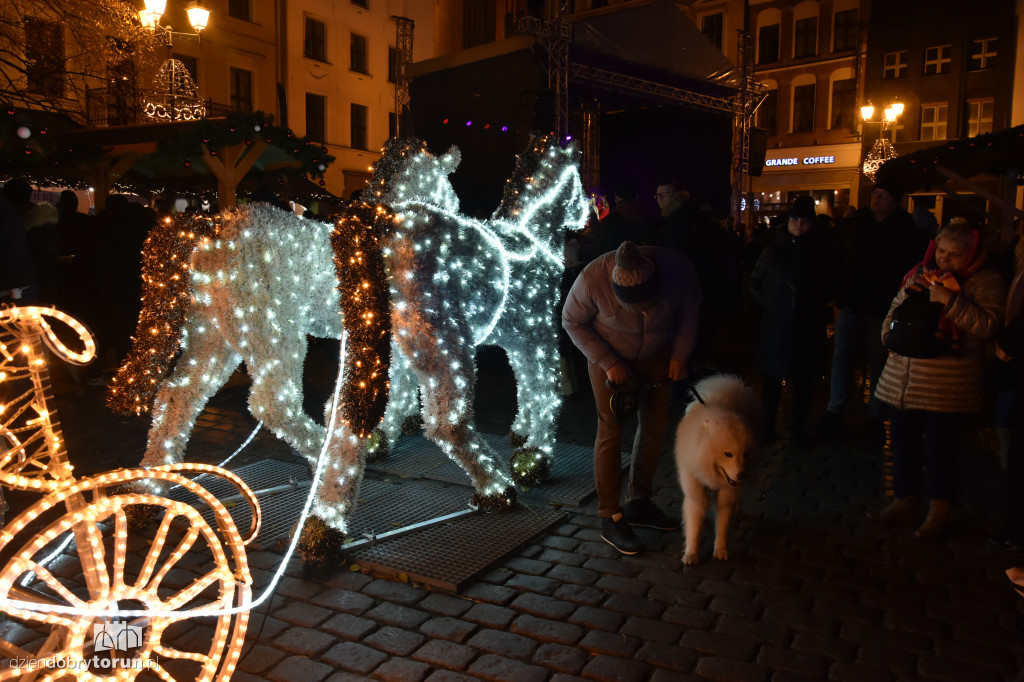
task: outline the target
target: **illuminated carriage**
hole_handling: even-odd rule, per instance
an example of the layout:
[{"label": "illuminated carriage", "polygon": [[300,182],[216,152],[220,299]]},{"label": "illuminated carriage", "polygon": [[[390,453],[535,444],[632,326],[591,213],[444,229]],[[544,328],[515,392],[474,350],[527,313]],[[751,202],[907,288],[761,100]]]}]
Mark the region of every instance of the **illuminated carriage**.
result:
[{"label": "illuminated carriage", "polygon": [[[49,634],[39,648],[30,652],[0,639],[0,651],[12,660],[0,672],[0,680],[131,680],[145,671],[159,679],[230,680],[240,653],[251,603],[251,578],[244,547],[259,531],[260,515],[256,497],[236,475],[215,466],[192,464],[118,470],[75,480],[59,426],[52,409],[44,343],[56,356],[75,364],[87,364],[95,355],[94,339],[78,321],[53,308],[17,307],[0,310],[0,486],[40,493],[44,495],[0,530],[0,611],[34,628],[49,626]],[[252,507],[252,525],[243,539],[224,505],[196,481],[206,475],[230,480]],[[214,624],[209,646],[193,652],[174,648],[167,641],[196,619]],[[156,519],[156,529],[144,552],[129,553],[129,521],[141,511]],[[176,487],[183,487],[211,510],[217,526],[210,526],[195,506],[144,491]],[[184,556],[196,557],[206,553],[199,572],[189,585],[169,578]],[[58,320],[79,335],[84,351],[73,352],[58,338],[48,318]],[[109,637],[114,630],[134,637],[130,650]]]}]

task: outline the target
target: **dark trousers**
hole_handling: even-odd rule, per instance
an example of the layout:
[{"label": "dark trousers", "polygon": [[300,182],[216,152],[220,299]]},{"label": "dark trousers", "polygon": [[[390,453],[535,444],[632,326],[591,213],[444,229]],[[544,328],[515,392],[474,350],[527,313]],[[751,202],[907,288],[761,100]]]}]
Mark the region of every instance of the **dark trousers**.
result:
[{"label": "dark trousers", "polygon": [[894,492],[897,499],[920,493],[924,482],[924,490],[931,499],[951,500],[955,495],[957,483],[957,445],[963,415],[919,410],[903,410],[891,408],[892,446],[894,469]]},{"label": "dark trousers", "polygon": [[[792,390],[792,396],[790,430],[790,437],[794,440],[803,440],[806,434],[806,426],[810,407],[814,377],[808,376],[795,376],[788,379]],[[775,427],[783,386],[783,377],[776,377],[762,372],[762,404],[764,412],[767,433],[772,436],[775,432]]]},{"label": "dark trousers", "polygon": [[[667,377],[669,355],[667,350],[652,358],[626,362],[632,372],[640,378],[642,388],[639,392],[636,416],[638,423],[634,441],[626,495],[627,501],[650,498],[653,492],[653,478],[662,447],[667,422],[672,384]],[[606,384],[607,376],[605,370],[593,363],[588,363],[591,385],[594,393],[599,420],[594,449],[595,486],[599,503],[598,514],[600,518],[611,518],[622,511],[620,503],[622,471],[621,454],[624,425],[612,413],[610,402],[613,392]]]}]

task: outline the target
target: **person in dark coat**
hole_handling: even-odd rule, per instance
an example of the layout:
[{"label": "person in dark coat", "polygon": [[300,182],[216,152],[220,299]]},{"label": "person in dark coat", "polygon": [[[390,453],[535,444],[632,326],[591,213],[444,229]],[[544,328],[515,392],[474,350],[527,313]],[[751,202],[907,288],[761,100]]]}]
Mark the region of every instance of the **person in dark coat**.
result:
[{"label": "person in dark coat", "polygon": [[655,244],[657,226],[652,218],[646,214],[637,201],[636,185],[631,181],[624,181],[614,190],[615,207],[595,227],[589,244],[585,246],[583,255],[587,262],[607,252],[616,250],[624,241],[631,241],[639,245],[651,245]]},{"label": "person in dark coat", "polygon": [[834,290],[830,268],[830,249],[827,232],[815,226],[815,205],[812,196],[802,196],[793,202],[786,225],[776,233],[776,238],[761,254],[750,277],[749,286],[753,300],[762,310],[759,339],[758,363],[763,376],[762,400],[766,419],[768,443],[775,439],[775,425],[784,379],[788,379],[793,391],[792,417],[790,435],[793,447],[807,447],[806,424],[814,382],[821,376],[826,357],[828,309]]}]

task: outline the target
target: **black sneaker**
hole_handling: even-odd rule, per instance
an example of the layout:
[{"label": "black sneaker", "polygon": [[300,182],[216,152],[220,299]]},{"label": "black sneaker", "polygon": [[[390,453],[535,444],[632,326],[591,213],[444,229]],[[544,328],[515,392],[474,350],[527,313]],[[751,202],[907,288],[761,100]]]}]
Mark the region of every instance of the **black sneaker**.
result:
[{"label": "black sneaker", "polygon": [[614,518],[601,518],[601,538],[607,542],[624,555],[634,555],[642,551],[644,547],[642,542],[635,534],[631,527],[623,521],[623,514],[617,514]]},{"label": "black sneaker", "polygon": [[627,502],[623,512],[623,518],[630,526],[640,526],[669,531],[680,529],[680,519],[668,517],[660,511],[655,504],[648,499],[638,499]]}]

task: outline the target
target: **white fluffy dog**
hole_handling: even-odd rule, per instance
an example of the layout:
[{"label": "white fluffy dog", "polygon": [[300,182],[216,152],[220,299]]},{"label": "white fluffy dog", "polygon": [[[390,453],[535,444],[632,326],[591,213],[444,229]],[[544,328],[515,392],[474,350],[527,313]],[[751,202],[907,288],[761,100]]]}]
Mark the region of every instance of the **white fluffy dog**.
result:
[{"label": "white fluffy dog", "polygon": [[697,564],[700,533],[709,503],[707,491],[716,491],[716,532],[714,546],[714,559],[728,560],[727,540],[729,524],[734,511],[738,509],[743,483],[747,475],[748,458],[758,447],[761,436],[763,420],[760,402],[755,393],[736,376],[716,375],[701,380],[694,388],[696,397],[689,405],[677,428],[675,447],[676,464],[681,486],[685,496],[683,506],[685,542],[683,565]]}]

